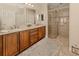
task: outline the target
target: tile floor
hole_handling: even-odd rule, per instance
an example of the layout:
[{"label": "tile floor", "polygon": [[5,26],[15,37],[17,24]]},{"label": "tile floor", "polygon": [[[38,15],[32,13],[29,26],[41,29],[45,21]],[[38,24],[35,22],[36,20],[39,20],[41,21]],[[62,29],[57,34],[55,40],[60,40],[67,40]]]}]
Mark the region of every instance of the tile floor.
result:
[{"label": "tile floor", "polygon": [[53,39],[45,38],[40,41],[29,48],[18,55],[19,56],[73,56],[74,54],[73,55],[70,51],[69,53],[68,46],[68,39],[66,38],[64,38],[60,36],[55,39]]}]

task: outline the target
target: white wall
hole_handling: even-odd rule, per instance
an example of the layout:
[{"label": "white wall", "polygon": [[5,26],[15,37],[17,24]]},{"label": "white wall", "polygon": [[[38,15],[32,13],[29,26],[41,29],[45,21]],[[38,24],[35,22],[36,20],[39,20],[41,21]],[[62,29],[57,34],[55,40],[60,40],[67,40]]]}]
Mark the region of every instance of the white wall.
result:
[{"label": "white wall", "polygon": [[71,51],[71,46],[75,46],[75,47],[79,48],[79,4],[75,3],[71,3],[73,4],[70,4],[70,19],[69,24],[70,22],[69,26],[70,24],[69,29],[69,39],[70,49]]}]

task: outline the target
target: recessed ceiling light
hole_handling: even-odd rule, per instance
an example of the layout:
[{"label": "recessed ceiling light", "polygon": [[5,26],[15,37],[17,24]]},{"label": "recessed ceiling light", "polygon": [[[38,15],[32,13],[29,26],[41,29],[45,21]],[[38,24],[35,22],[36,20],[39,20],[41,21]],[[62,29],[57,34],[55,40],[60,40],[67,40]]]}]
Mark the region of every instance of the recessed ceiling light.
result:
[{"label": "recessed ceiling light", "polygon": [[24,3],[27,4],[29,3]]},{"label": "recessed ceiling light", "polygon": [[28,4],[29,6],[34,7],[34,5],[30,4]]},{"label": "recessed ceiling light", "polygon": [[32,4],[27,4],[30,5]]}]

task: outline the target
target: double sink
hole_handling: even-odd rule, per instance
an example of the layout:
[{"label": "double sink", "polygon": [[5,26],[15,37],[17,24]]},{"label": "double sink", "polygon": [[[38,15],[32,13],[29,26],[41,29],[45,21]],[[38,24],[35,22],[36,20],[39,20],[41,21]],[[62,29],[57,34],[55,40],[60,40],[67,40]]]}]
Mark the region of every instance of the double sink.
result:
[{"label": "double sink", "polygon": [[0,35],[5,34],[16,32],[24,30],[32,29],[36,27],[42,26],[44,25],[39,24],[41,25],[38,24],[36,25],[27,25],[26,27],[22,27],[10,29],[6,30],[7,29],[3,30],[0,30]]}]

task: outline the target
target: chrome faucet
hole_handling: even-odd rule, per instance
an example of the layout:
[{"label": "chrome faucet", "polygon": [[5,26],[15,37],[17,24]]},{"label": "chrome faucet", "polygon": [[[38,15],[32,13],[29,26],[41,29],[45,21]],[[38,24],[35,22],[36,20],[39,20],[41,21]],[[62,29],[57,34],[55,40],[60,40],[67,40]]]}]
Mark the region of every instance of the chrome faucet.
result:
[{"label": "chrome faucet", "polygon": [[12,26],[8,27],[11,29],[16,29],[16,26],[14,25]]}]

